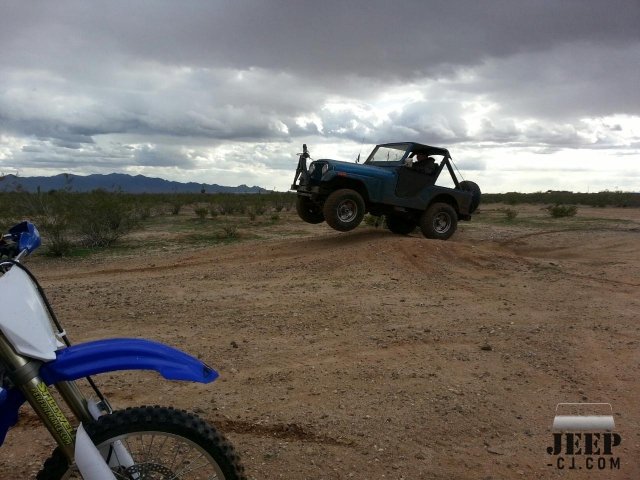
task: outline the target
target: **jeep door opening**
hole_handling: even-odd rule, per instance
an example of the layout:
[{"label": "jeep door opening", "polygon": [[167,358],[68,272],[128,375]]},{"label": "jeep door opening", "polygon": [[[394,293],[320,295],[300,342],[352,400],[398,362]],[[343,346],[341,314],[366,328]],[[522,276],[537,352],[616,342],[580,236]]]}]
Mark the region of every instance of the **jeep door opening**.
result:
[{"label": "jeep door opening", "polygon": [[[307,168],[307,161],[310,157],[307,146],[303,145],[291,190],[297,191],[296,205],[297,213],[303,221],[314,224],[325,222],[338,231],[348,231],[357,227],[367,212],[377,216],[385,216],[387,226],[392,233],[407,235],[419,226],[425,237],[444,240],[450,238],[456,230],[458,220],[469,220],[480,204],[481,192],[477,184],[470,181],[459,181],[453,169],[451,157],[447,149],[410,142],[377,145],[363,164],[326,159],[314,160]],[[455,188],[436,185],[436,181],[445,170],[451,177]]]}]

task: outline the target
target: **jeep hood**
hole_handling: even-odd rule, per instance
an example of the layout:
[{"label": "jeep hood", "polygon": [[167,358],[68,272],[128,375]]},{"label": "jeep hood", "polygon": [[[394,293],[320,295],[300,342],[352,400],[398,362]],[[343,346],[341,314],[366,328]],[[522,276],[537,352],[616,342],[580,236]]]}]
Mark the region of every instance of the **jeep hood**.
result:
[{"label": "jeep hood", "polygon": [[320,159],[315,162],[318,163],[327,163],[332,166],[333,170],[343,172],[350,174],[376,177],[387,176],[394,176],[393,170],[386,168],[375,166],[342,161],[327,159]]}]

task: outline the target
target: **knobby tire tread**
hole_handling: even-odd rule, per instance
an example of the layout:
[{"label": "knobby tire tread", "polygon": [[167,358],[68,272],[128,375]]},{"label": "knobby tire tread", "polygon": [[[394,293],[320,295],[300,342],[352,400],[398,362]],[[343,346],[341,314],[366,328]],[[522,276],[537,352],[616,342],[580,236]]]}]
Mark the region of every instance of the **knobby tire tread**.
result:
[{"label": "knobby tire tread", "polygon": [[[83,426],[88,434],[96,444],[127,433],[150,431],[159,431],[174,434],[189,440],[197,444],[212,456],[225,475],[225,480],[246,480],[243,467],[238,456],[231,445],[220,432],[197,416],[184,411],[169,407],[149,406],[132,407],[103,416],[97,421]],[[69,468],[68,460],[57,447],[53,453],[45,462],[42,469],[37,475],[36,480],[60,480]]]}]

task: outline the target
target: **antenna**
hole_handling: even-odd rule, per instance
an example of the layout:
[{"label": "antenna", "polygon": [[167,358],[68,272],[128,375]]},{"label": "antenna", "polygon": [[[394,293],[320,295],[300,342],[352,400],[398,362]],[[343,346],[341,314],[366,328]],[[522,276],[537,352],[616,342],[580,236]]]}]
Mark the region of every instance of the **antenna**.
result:
[{"label": "antenna", "polygon": [[357,163],[361,162],[360,161],[361,153],[362,149],[365,139],[364,135],[361,142],[360,150],[357,157],[356,162]]}]

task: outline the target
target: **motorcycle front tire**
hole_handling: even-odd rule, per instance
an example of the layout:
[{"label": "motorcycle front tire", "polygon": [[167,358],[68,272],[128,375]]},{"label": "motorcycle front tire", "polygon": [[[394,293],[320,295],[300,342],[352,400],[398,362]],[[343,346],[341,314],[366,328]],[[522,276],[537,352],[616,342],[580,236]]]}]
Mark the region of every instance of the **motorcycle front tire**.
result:
[{"label": "motorcycle front tire", "polygon": [[[195,415],[169,407],[148,406],[131,408],[100,417],[97,421],[83,426],[100,452],[106,452],[107,458],[116,478],[161,478],[194,479],[218,478],[226,480],[246,480],[243,467],[231,444],[213,427]],[[56,449],[35,478],[40,480],[82,479],[75,465],[69,465],[68,461],[60,450]],[[119,465],[113,454],[115,450],[109,446],[119,440],[127,450],[133,460],[123,461],[124,465]]]}]

